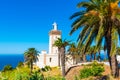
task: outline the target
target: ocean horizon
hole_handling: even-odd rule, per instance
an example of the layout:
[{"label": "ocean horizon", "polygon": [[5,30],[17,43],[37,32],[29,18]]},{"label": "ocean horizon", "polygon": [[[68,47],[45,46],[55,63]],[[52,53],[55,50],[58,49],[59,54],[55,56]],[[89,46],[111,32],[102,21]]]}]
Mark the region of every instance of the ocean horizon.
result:
[{"label": "ocean horizon", "polygon": [[9,54],[11,53],[5,54],[7,53],[3,54],[5,53],[1,54],[0,55],[0,70],[2,70],[3,69],[5,65],[10,65],[14,68],[17,66],[20,61],[22,61],[23,63],[24,59],[24,54],[16,54],[18,53],[14,54],[16,53],[12,54],[13,53]]}]

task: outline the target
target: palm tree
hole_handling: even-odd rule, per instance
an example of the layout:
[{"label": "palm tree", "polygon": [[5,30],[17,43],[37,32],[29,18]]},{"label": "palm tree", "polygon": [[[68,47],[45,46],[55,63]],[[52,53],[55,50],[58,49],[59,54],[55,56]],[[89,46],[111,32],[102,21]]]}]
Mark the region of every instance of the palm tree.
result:
[{"label": "palm tree", "polygon": [[85,47],[85,45],[83,44],[79,44],[79,42],[77,47],[79,51],[81,56],[82,56],[82,61],[85,62],[86,62],[86,55],[88,52],[88,48],[90,47]]},{"label": "palm tree", "polygon": [[86,54],[89,55],[90,55],[90,61],[94,60],[92,59],[93,57],[95,61],[96,59],[96,55],[97,51],[96,53],[95,49],[96,51],[95,46],[88,46],[88,48],[86,50]]},{"label": "palm tree", "polygon": [[78,37],[78,40],[79,44],[85,44],[85,48],[84,51],[86,51],[87,46],[90,45],[91,45],[95,40],[97,48],[102,42],[104,38],[105,39],[105,43],[104,46],[106,46],[107,51],[110,65],[111,69],[112,72],[111,72],[114,77],[118,77],[118,64],[116,59],[116,55],[118,39],[118,35],[120,35],[120,9],[118,5],[118,4],[120,1],[118,0],[87,0],[89,1],[84,1],[79,3],[77,6],[79,8],[83,8],[85,9],[80,9],[80,11],[76,13],[74,13],[71,17],[71,19],[75,18],[76,19],[73,23],[72,25],[72,29],[70,33],[70,35],[77,30],[82,29]]},{"label": "palm tree", "polygon": [[120,47],[117,47],[117,55],[120,55]]},{"label": "palm tree", "polygon": [[24,52],[24,54],[25,62],[30,64],[30,73],[32,73],[33,67],[33,63],[37,61],[38,60],[37,56],[39,55],[37,53],[39,52],[34,48],[29,48],[28,50]]},{"label": "palm tree", "polygon": [[69,41],[64,40],[63,42],[61,38],[59,38],[55,41],[54,46],[57,46],[59,50],[59,53],[61,58],[61,62],[62,72],[62,76],[65,77],[65,48],[69,43]]},{"label": "palm tree", "polygon": [[93,47],[89,46],[87,49],[87,54],[90,55],[90,61],[92,61],[93,51]]},{"label": "palm tree", "polygon": [[90,52],[92,58],[92,55],[94,55],[94,60],[96,60],[96,56],[97,50],[96,52],[95,46],[90,46],[89,52]]},{"label": "palm tree", "polygon": [[97,49],[98,53],[98,59],[97,57],[98,61],[101,61],[101,57],[100,54],[102,53],[100,53],[102,49],[103,51],[104,47],[103,48],[101,44],[100,47]]},{"label": "palm tree", "polygon": [[58,48],[58,67],[62,66],[60,64],[61,59],[60,61],[61,57],[60,51],[62,40],[61,38],[58,38],[58,40],[56,40],[54,44],[53,45],[53,46],[57,46]]},{"label": "palm tree", "polygon": [[78,57],[76,56],[79,56],[78,50],[79,51],[76,45],[74,44],[76,43],[71,43],[68,50],[69,54],[72,55],[73,59],[73,64],[77,64],[76,58]]},{"label": "palm tree", "polygon": [[[94,55],[94,60],[96,60],[100,61],[100,54],[101,46],[97,47],[98,46],[90,46],[89,50],[88,50],[91,56],[91,60],[92,59],[92,55]],[[98,53],[98,56],[96,56],[96,53]],[[97,49],[96,50],[96,48],[97,48]]]}]

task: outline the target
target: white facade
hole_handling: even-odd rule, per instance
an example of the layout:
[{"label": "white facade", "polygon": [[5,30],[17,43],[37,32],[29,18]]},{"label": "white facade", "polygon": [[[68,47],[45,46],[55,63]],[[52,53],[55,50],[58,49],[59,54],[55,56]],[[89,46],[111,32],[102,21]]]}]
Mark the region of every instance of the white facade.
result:
[{"label": "white facade", "polygon": [[53,45],[56,40],[62,36],[59,35],[50,35],[49,40],[49,53],[52,54],[58,54],[58,48],[57,47]]},{"label": "white facade", "polygon": [[55,23],[53,23],[53,28],[54,26],[53,30],[50,31],[49,36],[49,54],[58,54],[58,48],[57,47],[53,45],[55,41],[59,38],[61,38],[61,32],[57,30],[57,24]]},{"label": "white facade", "polygon": [[53,67],[58,66],[58,54],[52,54],[42,53],[42,51],[40,55],[39,53],[38,60],[36,63],[36,65],[40,67],[41,68],[47,65]]},{"label": "white facade", "polygon": [[53,31],[52,29],[49,33],[49,53],[46,52],[48,51],[41,51],[41,55],[40,53],[38,57],[38,62],[37,60],[36,65],[40,67],[41,68],[47,65],[52,67],[57,66],[58,66],[58,48],[55,46],[53,46],[54,42],[59,38],[61,38],[61,33],[58,29],[57,31],[57,25],[55,22],[53,25],[53,28],[54,26]]},{"label": "white facade", "polygon": [[120,63],[120,55],[117,55],[116,57],[118,62]]}]

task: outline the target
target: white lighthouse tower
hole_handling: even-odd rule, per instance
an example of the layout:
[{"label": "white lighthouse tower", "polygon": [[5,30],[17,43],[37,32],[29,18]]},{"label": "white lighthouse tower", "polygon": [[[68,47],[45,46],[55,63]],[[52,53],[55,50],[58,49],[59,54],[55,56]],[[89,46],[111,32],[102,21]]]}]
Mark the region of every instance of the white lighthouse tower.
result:
[{"label": "white lighthouse tower", "polygon": [[49,33],[49,54],[57,54],[58,52],[58,48],[55,46],[53,46],[54,42],[59,38],[61,38],[61,31],[57,30],[57,23],[55,21],[53,24],[53,31],[52,29]]}]

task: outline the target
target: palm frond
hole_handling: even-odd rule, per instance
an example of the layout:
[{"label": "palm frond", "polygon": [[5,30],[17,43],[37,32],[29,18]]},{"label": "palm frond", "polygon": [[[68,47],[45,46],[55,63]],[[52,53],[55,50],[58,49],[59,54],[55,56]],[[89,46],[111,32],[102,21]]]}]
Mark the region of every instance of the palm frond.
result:
[{"label": "palm frond", "polygon": [[99,44],[101,41],[105,33],[104,28],[103,21],[101,17],[100,26],[99,28],[98,26],[98,33],[96,39],[96,45],[100,45]]},{"label": "palm frond", "polygon": [[96,19],[94,16],[92,17],[88,20],[89,26],[88,24],[88,29],[84,29],[87,27],[84,27],[83,31],[85,32],[81,32],[80,36],[80,40],[78,36],[78,40],[80,41],[80,44],[84,42],[90,33],[92,27],[95,27],[95,24],[98,22],[94,20]]},{"label": "palm frond", "polygon": [[78,37],[77,41],[79,41],[81,37],[81,39],[81,41],[83,37],[86,33],[87,32],[88,32],[90,28],[91,27],[87,25],[85,26],[84,27],[81,31]]},{"label": "palm frond", "polygon": [[75,13],[69,18],[72,19],[76,17],[79,17],[85,13],[85,11],[80,11]]},{"label": "palm frond", "polygon": [[86,22],[87,16],[86,18],[82,16],[83,17],[78,18],[73,22],[72,26],[72,30],[70,31],[70,35],[71,35],[79,28],[83,27]]},{"label": "palm frond", "polygon": [[94,32],[95,34],[96,29],[93,27],[91,30],[91,31],[87,38],[85,42],[85,44],[84,48],[85,46],[84,51],[86,51],[86,50],[89,44],[89,46],[90,46],[93,40],[93,37],[95,37]]},{"label": "palm frond", "polygon": [[86,1],[87,2],[84,1],[77,4],[77,6],[78,8],[83,7],[87,8],[88,7],[90,6],[90,3]]}]

